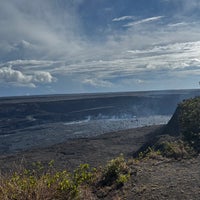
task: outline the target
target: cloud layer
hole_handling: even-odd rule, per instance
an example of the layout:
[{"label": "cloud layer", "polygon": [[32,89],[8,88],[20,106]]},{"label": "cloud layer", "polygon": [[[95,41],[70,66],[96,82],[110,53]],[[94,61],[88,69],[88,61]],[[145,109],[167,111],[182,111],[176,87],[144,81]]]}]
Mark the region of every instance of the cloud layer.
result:
[{"label": "cloud layer", "polygon": [[1,60],[6,59],[23,59],[36,58],[40,59],[47,58],[53,58],[65,56],[70,56],[75,54],[81,50],[81,43],[78,32],[79,32],[79,23],[74,10],[78,4],[78,1],[74,1],[74,3],[66,3],[66,5],[61,1],[56,1],[48,0],[41,1],[37,0],[32,2],[24,0],[16,1],[4,1],[4,0],[0,2],[0,24],[1,28],[0,33]]},{"label": "cloud layer", "polygon": [[137,90],[198,87],[196,85],[200,71],[200,58],[199,54],[200,48],[200,25],[199,21],[200,15],[200,4],[198,0],[156,0],[152,5],[146,5],[143,0],[136,4],[133,1],[127,0],[126,5],[123,0],[116,1],[109,1],[104,0],[94,3],[94,1],[88,0],[65,1],[61,0],[56,1],[50,0],[39,1],[15,0],[11,1],[1,0],[0,5],[0,89],[2,91],[9,87],[12,88],[21,87],[23,92],[24,88],[35,88],[35,93],[45,90],[56,93],[79,92],[91,92]]}]

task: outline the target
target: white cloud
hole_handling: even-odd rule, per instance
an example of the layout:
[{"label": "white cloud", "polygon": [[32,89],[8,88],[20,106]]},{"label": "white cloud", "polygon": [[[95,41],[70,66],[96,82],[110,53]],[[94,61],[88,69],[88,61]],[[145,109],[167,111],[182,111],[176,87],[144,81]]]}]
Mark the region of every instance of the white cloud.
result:
[{"label": "white cloud", "polygon": [[90,85],[96,87],[114,87],[114,83],[115,85],[118,80],[118,82],[125,79],[132,80],[130,79],[136,80],[131,83],[146,85],[150,79],[151,80],[161,77],[161,74],[165,75],[165,79],[169,76],[171,77],[174,73],[174,78],[178,72],[187,74],[189,73],[185,71],[194,71],[191,66],[196,66],[195,70],[200,72],[200,58],[199,54],[200,50],[200,41],[195,42],[187,42],[163,45],[154,46],[154,47],[141,50],[129,50],[117,55],[117,57],[113,57],[109,60],[104,60],[90,61],[82,63],[70,64],[62,67],[57,66],[56,71],[57,74],[75,74],[80,77],[88,76],[82,82],[87,85]]},{"label": "white cloud", "polygon": [[133,16],[121,16],[123,17],[115,18],[111,21],[115,22],[128,20],[132,20],[136,18]]},{"label": "white cloud", "polygon": [[32,78],[30,75],[24,75],[22,72],[14,70],[10,67],[5,67],[0,69],[0,82],[7,83],[16,84],[21,86],[34,87],[36,86],[31,82]]},{"label": "white cloud", "polygon": [[39,71],[37,73],[36,71],[32,77],[32,79],[34,82],[45,83],[51,83],[55,81],[56,79],[52,77],[52,76],[49,72]]},{"label": "white cloud", "polygon": [[21,71],[12,69],[11,65],[10,67],[6,67],[0,68],[0,82],[6,84],[10,84],[14,86],[32,87],[36,87],[36,83],[51,83],[55,81],[55,79],[49,72],[39,71],[38,71],[31,75],[29,74],[22,73]]},{"label": "white cloud", "polygon": [[147,23],[159,20],[165,16],[154,16],[156,17],[147,18],[140,20],[131,22],[124,25],[122,26],[126,27],[129,27],[141,24],[146,23]]},{"label": "white cloud", "polygon": [[0,66],[8,65],[17,66],[15,65],[19,66],[17,65],[33,66],[49,66],[55,63],[57,63],[57,61],[45,60],[13,60],[11,61],[10,61],[0,64]]},{"label": "white cloud", "polygon": [[99,87],[103,87],[108,88],[113,86],[111,82],[100,79],[94,78],[87,78],[83,80],[82,83],[89,86]]},{"label": "white cloud", "polygon": [[179,23],[174,23],[168,24],[169,27],[173,27],[186,26],[189,24],[185,22],[177,22]]}]

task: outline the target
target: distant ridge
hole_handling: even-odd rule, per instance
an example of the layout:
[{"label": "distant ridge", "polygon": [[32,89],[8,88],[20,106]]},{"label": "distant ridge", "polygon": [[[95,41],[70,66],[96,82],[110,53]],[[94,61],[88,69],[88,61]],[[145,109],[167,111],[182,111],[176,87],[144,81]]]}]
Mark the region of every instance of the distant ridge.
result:
[{"label": "distant ridge", "polygon": [[191,98],[192,97],[200,95],[200,89],[176,89],[174,90],[160,90],[140,91],[135,91],[119,92],[91,93],[84,93],[64,94],[58,94],[32,95],[18,96],[14,96],[0,97],[0,103],[3,103],[4,101],[13,102],[19,102],[23,101],[24,102],[43,101],[72,100],[79,99],[98,98],[118,97],[129,96],[133,96],[160,95],[172,94],[189,95],[191,94]]}]

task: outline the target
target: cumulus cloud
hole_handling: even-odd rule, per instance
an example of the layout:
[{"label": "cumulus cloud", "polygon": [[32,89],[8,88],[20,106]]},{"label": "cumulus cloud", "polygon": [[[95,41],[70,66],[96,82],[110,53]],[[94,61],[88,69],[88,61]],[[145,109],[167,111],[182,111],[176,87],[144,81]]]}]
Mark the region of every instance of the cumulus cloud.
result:
[{"label": "cumulus cloud", "polygon": [[9,84],[18,84],[16,85],[31,87],[35,87],[35,85],[31,82],[32,78],[32,77],[28,75],[24,75],[22,72],[15,70],[14,70],[10,67],[5,67],[0,69],[0,82],[8,83]]},{"label": "cumulus cloud", "polygon": [[36,87],[36,83],[51,83],[55,80],[49,72],[39,71],[31,75],[25,74],[18,70],[14,70],[11,66],[7,67],[0,68],[0,82],[2,83],[9,84],[17,86],[30,87]]},{"label": "cumulus cloud", "polygon": [[52,77],[52,76],[49,72],[39,71],[37,73],[36,71],[32,77],[32,79],[34,82],[45,83],[51,83],[56,80],[56,79]]}]

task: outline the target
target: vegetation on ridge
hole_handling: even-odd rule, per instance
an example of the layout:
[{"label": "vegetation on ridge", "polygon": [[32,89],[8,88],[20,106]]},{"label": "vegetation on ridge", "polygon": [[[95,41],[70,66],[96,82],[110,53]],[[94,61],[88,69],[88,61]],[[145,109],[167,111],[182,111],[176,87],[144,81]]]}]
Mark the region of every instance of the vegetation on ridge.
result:
[{"label": "vegetation on ridge", "polygon": [[200,109],[200,97],[198,97],[184,101],[180,104],[179,104],[178,108],[180,112],[179,113],[179,122],[180,132],[182,135],[184,140],[188,142],[197,152],[200,152]]},{"label": "vegetation on ridge", "polygon": [[[161,155],[165,157],[177,159],[190,158],[196,155],[200,152],[200,97],[196,97],[196,98],[185,100],[179,104],[171,120],[166,126],[164,133],[155,137],[152,141],[151,140],[147,146],[145,143],[145,149],[138,154],[140,158],[144,158]],[[172,135],[170,131],[173,131]]]}]

